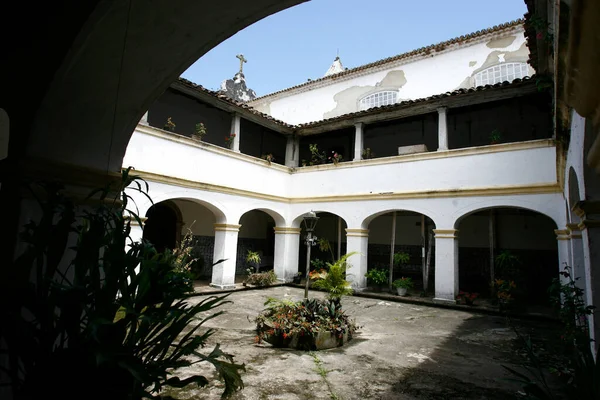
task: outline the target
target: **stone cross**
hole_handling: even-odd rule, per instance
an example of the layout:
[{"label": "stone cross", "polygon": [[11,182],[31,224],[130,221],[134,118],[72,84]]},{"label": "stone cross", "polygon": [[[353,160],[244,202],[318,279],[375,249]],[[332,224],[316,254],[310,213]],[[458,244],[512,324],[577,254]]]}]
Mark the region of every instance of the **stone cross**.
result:
[{"label": "stone cross", "polygon": [[239,54],[235,57],[238,58],[240,61],[240,66],[239,73],[242,74],[243,70],[243,63],[246,63],[247,61],[248,60],[244,58],[243,54]]}]

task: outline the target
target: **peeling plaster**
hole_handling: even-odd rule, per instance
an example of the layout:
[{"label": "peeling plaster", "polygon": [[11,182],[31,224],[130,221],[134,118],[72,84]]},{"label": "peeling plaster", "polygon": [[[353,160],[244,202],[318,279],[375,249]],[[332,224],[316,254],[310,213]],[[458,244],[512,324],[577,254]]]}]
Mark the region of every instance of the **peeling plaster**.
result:
[{"label": "peeling plaster", "polygon": [[504,37],[496,39],[491,40],[485,45],[489,48],[505,48],[511,45],[512,45],[517,38],[516,36],[506,36],[508,37]]},{"label": "peeling plaster", "polygon": [[[472,87],[472,77],[479,72],[499,63],[502,58],[506,62],[518,62],[527,63],[529,56],[528,49],[525,41],[516,51],[502,51],[498,50],[490,52],[484,62],[477,68],[472,71],[471,75],[465,78],[454,90],[469,88]],[[469,62],[470,67],[476,65],[476,62]]]},{"label": "peeling plaster", "polygon": [[336,107],[330,111],[323,113],[323,119],[331,118],[348,113],[354,112],[358,110],[358,105],[357,103],[360,98],[372,92],[389,89],[401,89],[407,82],[404,71],[402,70],[393,70],[388,72],[384,78],[373,86],[353,86],[339,92],[334,95],[334,100],[336,103]]}]

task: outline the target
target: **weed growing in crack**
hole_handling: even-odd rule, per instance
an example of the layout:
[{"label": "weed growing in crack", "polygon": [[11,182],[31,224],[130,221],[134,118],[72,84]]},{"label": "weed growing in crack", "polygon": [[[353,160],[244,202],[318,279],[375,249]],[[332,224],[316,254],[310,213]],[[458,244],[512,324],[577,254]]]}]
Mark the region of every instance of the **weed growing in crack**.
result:
[{"label": "weed growing in crack", "polygon": [[309,352],[310,356],[312,357],[316,367],[315,371],[318,373],[326,384],[330,395],[330,400],[340,400],[340,398],[336,395],[332,389],[331,384],[327,379],[327,375],[329,371],[324,367],[323,362],[315,352]]}]

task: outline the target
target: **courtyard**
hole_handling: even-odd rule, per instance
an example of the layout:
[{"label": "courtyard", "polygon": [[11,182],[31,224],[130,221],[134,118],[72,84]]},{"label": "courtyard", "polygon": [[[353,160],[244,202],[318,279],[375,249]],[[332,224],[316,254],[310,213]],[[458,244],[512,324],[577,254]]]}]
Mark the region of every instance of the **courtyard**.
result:
[{"label": "courtyard", "polygon": [[[518,320],[508,321],[505,317],[355,296],[344,297],[342,303],[345,311],[355,319],[360,328],[353,340],[343,347],[323,351],[311,352],[274,348],[265,343],[256,344],[254,318],[262,309],[267,298],[299,300],[303,295],[303,289],[286,286],[278,286],[265,289],[236,291],[229,295],[231,302],[221,309],[227,312],[205,324],[217,332],[209,339],[208,349],[219,343],[224,351],[235,356],[235,362],[246,364],[246,372],[242,374],[245,388],[234,395],[234,399],[502,399],[522,398],[519,384],[510,381],[511,376],[501,365],[518,369],[526,359],[511,323],[515,325],[521,333],[530,334],[540,343],[536,333],[545,332],[545,338],[556,327],[551,321]],[[212,380],[208,388],[189,388],[164,393],[182,399],[219,399],[223,388]],[[177,374],[185,377],[198,370],[182,370]],[[308,296],[322,298],[324,293],[311,291]],[[205,295],[190,298],[192,302],[201,300]],[[196,368],[209,368],[199,363]],[[206,369],[210,377],[214,370]]]}]

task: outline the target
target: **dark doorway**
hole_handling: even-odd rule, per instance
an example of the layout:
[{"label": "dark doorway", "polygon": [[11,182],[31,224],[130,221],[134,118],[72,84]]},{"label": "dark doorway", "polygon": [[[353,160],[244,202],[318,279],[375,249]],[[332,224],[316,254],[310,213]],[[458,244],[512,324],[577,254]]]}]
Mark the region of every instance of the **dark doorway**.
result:
[{"label": "dark doorway", "polygon": [[177,224],[177,214],[173,208],[166,204],[162,203],[159,203],[152,206],[148,211],[146,215],[148,219],[145,224],[143,238],[153,244],[157,250],[157,251],[162,252],[166,249],[174,249],[176,246],[177,234],[176,236]]}]

